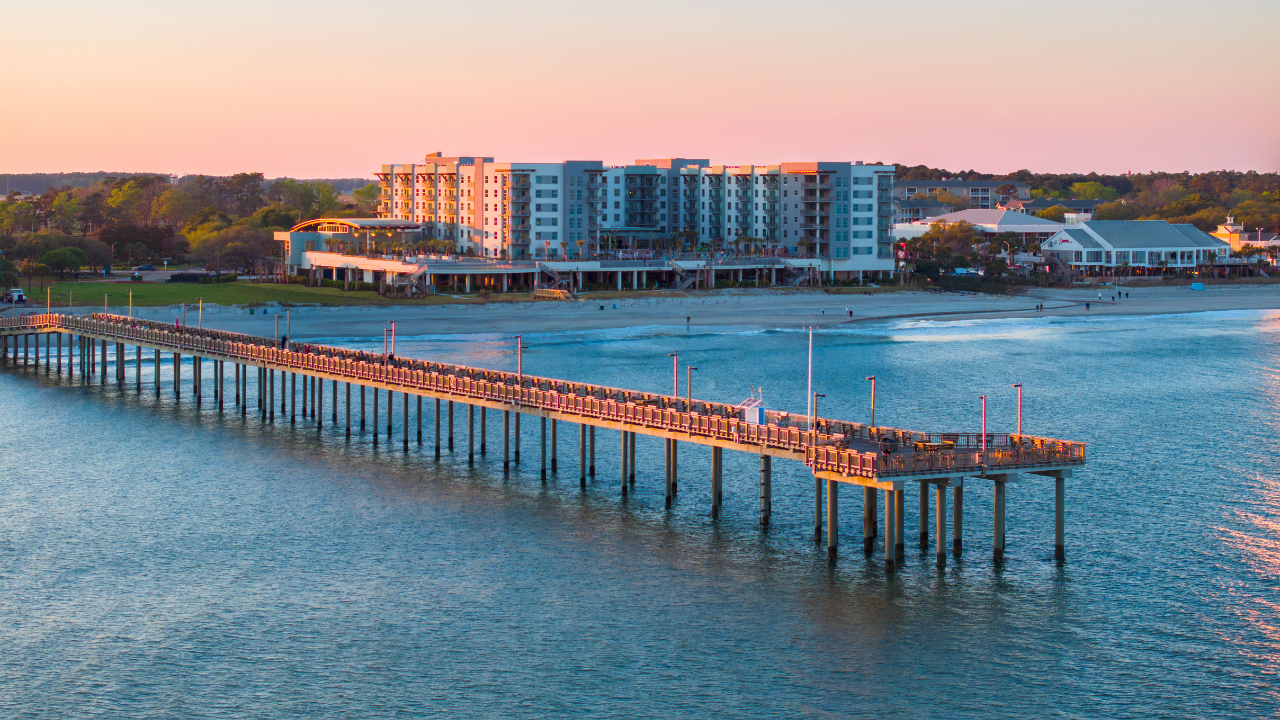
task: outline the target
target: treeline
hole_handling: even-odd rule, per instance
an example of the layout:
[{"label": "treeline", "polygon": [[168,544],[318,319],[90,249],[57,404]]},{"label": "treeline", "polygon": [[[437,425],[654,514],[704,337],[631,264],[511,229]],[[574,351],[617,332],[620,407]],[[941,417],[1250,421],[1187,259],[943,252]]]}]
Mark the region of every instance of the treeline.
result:
[{"label": "treeline", "polygon": [[1039,174],[1024,170],[1002,175],[979,173],[973,170],[956,172],[924,166],[899,166],[895,178],[899,180],[940,180],[944,179],[1020,181],[1030,186],[1033,198],[1093,200],[1101,201],[1094,213],[1094,219],[1162,219],[1177,223],[1189,223],[1209,232],[1232,216],[1247,229],[1280,232],[1280,173],[1239,172],[1223,170],[1205,173],[1156,173],[1113,175],[1097,174]]},{"label": "treeline", "polygon": [[341,202],[337,186],[325,181],[278,180],[268,183],[261,173],[244,173],[226,177],[195,176],[175,182],[164,174],[105,178],[83,187],[50,187],[36,197],[22,198],[12,191],[0,205],[0,250],[15,261],[34,261],[57,247],[74,247],[84,250],[87,263],[97,266],[110,262],[170,259],[176,262],[189,259],[202,261],[213,270],[228,266],[242,266],[277,252],[272,232],[287,229],[302,220],[324,216],[355,217],[371,215],[378,199],[378,186],[372,182],[354,191],[354,201]]}]

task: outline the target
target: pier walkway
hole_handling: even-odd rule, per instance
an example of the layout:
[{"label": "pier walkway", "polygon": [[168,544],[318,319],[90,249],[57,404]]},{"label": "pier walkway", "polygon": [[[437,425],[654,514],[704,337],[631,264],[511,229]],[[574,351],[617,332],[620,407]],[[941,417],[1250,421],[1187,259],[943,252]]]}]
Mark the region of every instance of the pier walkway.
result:
[{"label": "pier walkway", "polygon": [[[434,399],[435,456],[441,455],[441,402],[447,403],[447,446],[454,449],[454,403],[466,406],[468,458],[474,460],[476,414],[480,424],[480,453],[486,454],[487,410],[502,411],[504,472],[520,457],[520,416],[536,417],[540,423],[541,476],[545,482],[548,465],[547,429],[550,422],[550,469],[557,470],[558,422],[578,425],[580,482],[594,474],[596,427],[621,432],[621,495],[635,482],[635,435],[659,436],[665,440],[665,494],[668,507],[678,491],[678,443],[689,443],[712,448],[711,513],[717,518],[721,509],[722,452],[727,449],[760,456],[760,521],[767,526],[771,512],[771,461],[777,458],[805,463],[815,476],[815,541],[821,541],[825,482],[828,553],[834,559],[838,542],[838,488],[845,483],[864,487],[864,547],[868,554],[879,531],[878,492],[884,492],[885,564],[890,570],[903,554],[903,494],[910,483],[920,484],[920,546],[928,547],[929,490],[934,492],[938,562],[945,565],[947,489],[953,490],[952,551],[961,551],[964,478],[982,478],[995,483],[994,558],[1003,561],[1005,484],[1021,472],[1055,479],[1055,552],[1063,557],[1064,480],[1086,461],[1083,443],[1009,433],[931,433],[769,411],[760,423],[746,421],[743,410],[735,405],[297,342],[281,347],[272,338],[172,325],[101,313],[91,315],[39,314],[0,320],[0,356],[13,363],[27,363],[34,343],[36,365],[44,336],[46,369],[54,358],[61,373],[63,335],[68,335],[68,372],[78,371],[86,379],[99,374],[105,383],[109,347],[114,346],[116,382],[126,383],[126,344],[135,347],[135,381],[141,390],[142,350],[151,350],[157,394],[160,390],[161,352],[172,353],[174,392],[181,394],[181,355],[192,356],[192,392],[199,403],[204,389],[204,361],[212,361],[214,402],[223,407],[227,362],[234,367],[235,405],[246,415],[250,404],[250,367],[254,373],[255,413],[272,422],[277,408],[296,422],[300,380],[302,417],[324,425],[325,382],[331,386],[331,421],[337,425],[342,404],[347,434],[351,432],[353,407],[358,407],[358,427],[365,427],[366,389],[373,391],[372,422],[377,443],[379,395],[385,391],[389,436],[396,392],[402,394],[402,444],[409,449],[410,397],[416,398],[417,443],[422,444],[422,399]],[[359,406],[352,405],[352,386],[359,392]],[[339,402],[339,384],[344,385],[345,404]]]}]

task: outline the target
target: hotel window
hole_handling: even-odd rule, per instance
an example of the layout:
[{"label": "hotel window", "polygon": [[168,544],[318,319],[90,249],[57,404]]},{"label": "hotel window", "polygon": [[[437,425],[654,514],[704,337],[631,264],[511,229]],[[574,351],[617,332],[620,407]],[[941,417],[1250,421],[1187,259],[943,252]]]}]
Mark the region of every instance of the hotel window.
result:
[{"label": "hotel window", "polygon": [[1116,260],[1117,264],[1124,264],[1130,262],[1130,251],[1116,251]]}]

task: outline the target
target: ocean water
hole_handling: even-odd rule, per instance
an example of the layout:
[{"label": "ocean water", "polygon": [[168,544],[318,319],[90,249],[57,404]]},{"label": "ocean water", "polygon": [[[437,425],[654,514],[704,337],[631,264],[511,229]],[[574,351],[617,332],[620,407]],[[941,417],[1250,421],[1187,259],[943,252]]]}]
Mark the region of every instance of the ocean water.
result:
[{"label": "ocean water", "polygon": [[[908,492],[906,567],[886,576],[880,547],[868,558],[861,549],[861,492],[843,491],[840,558],[831,566],[812,536],[813,480],[798,463],[774,462],[773,522],[766,533],[758,527],[758,460],[726,452],[723,516],[709,518],[710,450],[682,445],[680,495],[670,512],[663,508],[661,442],[641,436],[638,479],[629,499],[619,497],[618,434],[598,431],[596,475],[584,493],[578,486],[576,427],[560,426],[559,470],[543,485],[537,477],[537,423],[524,422],[524,460],[509,477],[502,476],[500,416],[489,415],[488,454],[467,465],[464,411],[455,416],[457,452],[433,460],[429,416],[423,445],[401,450],[398,401],[394,444],[372,447],[370,428],[347,440],[340,429],[238,416],[173,395],[167,366],[158,400],[145,362],[142,392],[9,365],[0,369],[0,716],[21,718],[534,717],[1265,717],[1280,710],[1280,476],[1277,472],[1280,314],[1253,311],[1155,317],[918,322],[828,327],[814,336],[813,382],[822,414],[866,420],[869,374],[878,376],[878,423],[910,428],[977,431],[985,393],[991,431],[1013,430],[1017,381],[1025,384],[1025,431],[1088,442],[1090,464],[1067,483],[1067,560],[1052,559],[1052,481],[1028,478],[1009,487],[1007,563],[991,565],[991,484],[967,483],[964,552],[943,570],[916,543],[917,499]],[[729,402],[760,393],[770,407],[804,413],[808,337],[796,330],[643,328],[526,335],[525,372],[669,393],[673,351],[679,355],[681,393],[691,364],[695,396]],[[398,338],[399,354],[513,370],[513,341],[492,335]],[[381,337],[326,340],[380,349]]]}]

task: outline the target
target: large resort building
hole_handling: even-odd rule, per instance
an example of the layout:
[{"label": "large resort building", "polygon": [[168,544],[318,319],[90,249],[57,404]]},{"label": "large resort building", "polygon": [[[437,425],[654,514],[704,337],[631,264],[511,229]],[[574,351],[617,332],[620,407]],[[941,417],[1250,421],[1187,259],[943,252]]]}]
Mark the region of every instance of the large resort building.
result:
[{"label": "large resort building", "polygon": [[384,165],[378,176],[383,189],[377,217],[421,224],[424,239],[449,241],[461,252],[475,257],[549,261],[591,258],[608,251],[648,252],[706,247],[781,257],[802,256],[830,261],[829,271],[894,271],[891,234],[893,167],[852,162],[794,162],[775,165],[712,165],[707,159],[642,159],[629,166],[606,166],[600,161],[569,161],[554,163],[501,163],[487,157],[446,157],[434,152],[420,164]]}]

